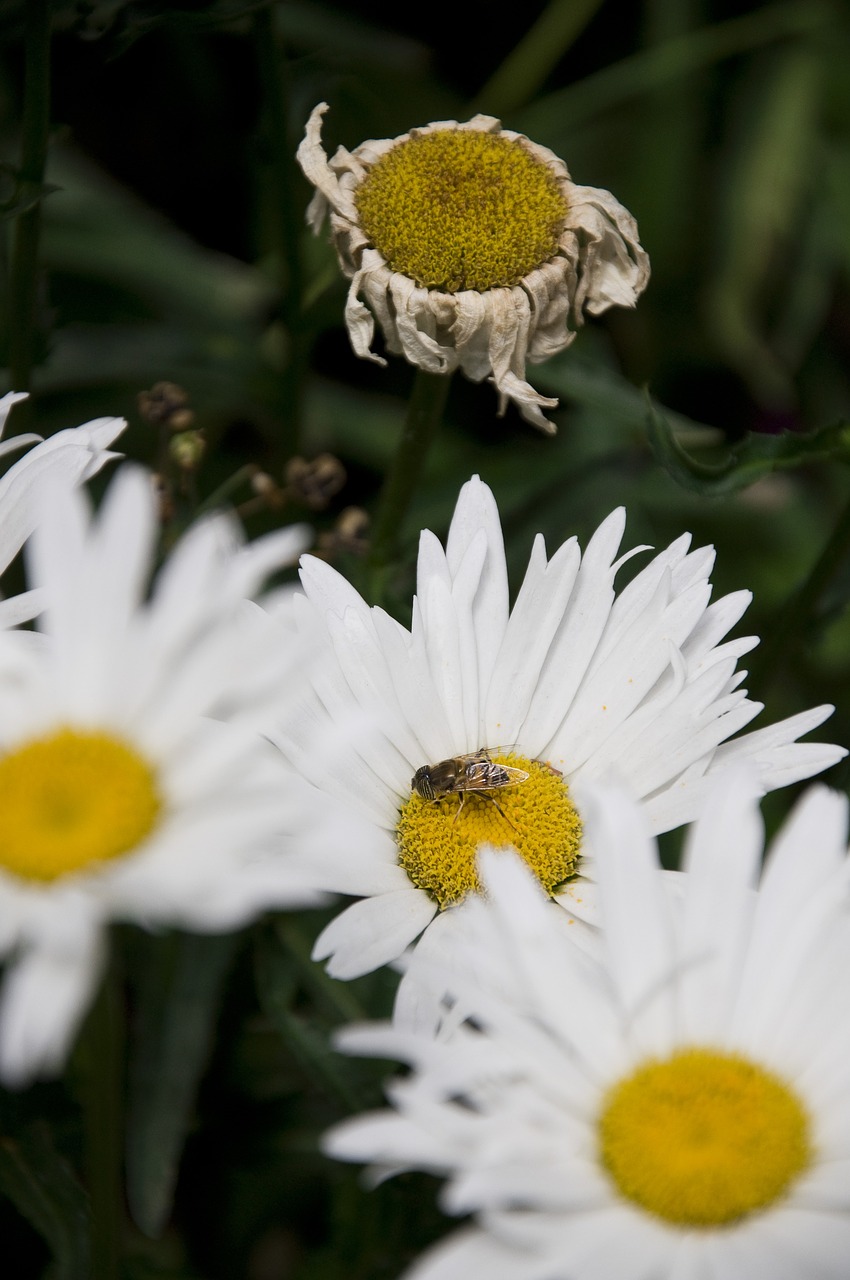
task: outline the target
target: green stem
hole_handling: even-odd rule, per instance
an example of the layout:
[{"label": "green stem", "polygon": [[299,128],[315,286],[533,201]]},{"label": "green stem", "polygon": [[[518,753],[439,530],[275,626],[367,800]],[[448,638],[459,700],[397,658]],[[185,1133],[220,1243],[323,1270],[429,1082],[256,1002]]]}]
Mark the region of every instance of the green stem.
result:
[{"label": "green stem", "polygon": [[119,1280],[122,1228],[124,1215],[123,1186],[123,1087],[122,1080],[124,1028],[122,995],[114,967],[110,965],[84,1029],[84,1092],[87,1177],[92,1217],[92,1274],[99,1280]]},{"label": "green stem", "polygon": [[382,579],[384,570],[396,555],[401,528],[414,492],[422,474],[425,461],[444,411],[450,383],[450,375],[433,374],[418,368],[401,436],[380,495],[373,524],[371,547],[367,563],[374,587]]},{"label": "green stem", "polygon": [[273,252],[277,263],[281,319],[285,328],[288,347],[286,362],[280,381],[279,407],[282,430],[281,447],[285,459],[298,454],[308,343],[301,314],[304,288],[301,254],[302,219],[292,196],[299,191],[300,173],[296,165],[288,128],[290,91],[286,57],[276,34],[272,5],[257,10],[254,18],[258,71],[264,106],[264,156],[266,179],[266,216]]},{"label": "green stem", "polygon": [[788,600],[751,665],[753,686],[761,693],[776,675],[782,663],[790,660],[797,649],[821,599],[834,576],[850,552],[850,501],[842,511],[828,540],[807,578]]},{"label": "green stem", "polygon": [[480,110],[503,115],[523,106],[535,96],[553,69],[600,8],[602,0],[551,0],[543,12],[476,96]]},{"label": "green stem", "polygon": [[[29,390],[34,359],[38,290],[38,261],[41,224],[41,201],[48,146],[50,99],[50,21],[48,0],[29,0],[26,6],[26,32],[25,73],[19,198],[32,203],[16,219],[11,262],[9,298],[9,363],[12,388],[20,391]],[[24,426],[23,414],[16,419],[18,430]]]},{"label": "green stem", "polygon": [[358,995],[356,987],[329,976],[323,967],[310,958],[315,937],[309,935],[301,921],[290,915],[280,915],[275,922],[275,932],[280,942],[292,959],[300,983],[304,985],[318,1004],[340,1024],[365,1021],[369,1015]]},{"label": "green stem", "polygon": [[214,511],[230,501],[233,494],[239,489],[250,483],[251,479],[257,474],[258,468],[255,463],[248,463],[241,467],[223,482],[197,506],[194,516],[195,520]]},{"label": "green stem", "polygon": [[787,0],[675,37],[629,56],[563,88],[538,97],[525,108],[516,126],[530,137],[545,137],[548,145],[555,145],[564,135],[564,128],[574,131],[588,121],[638,95],[652,93],[669,84],[682,81],[706,67],[778,40],[804,36],[828,22],[832,11],[830,5],[815,2],[803,5],[797,0]]}]

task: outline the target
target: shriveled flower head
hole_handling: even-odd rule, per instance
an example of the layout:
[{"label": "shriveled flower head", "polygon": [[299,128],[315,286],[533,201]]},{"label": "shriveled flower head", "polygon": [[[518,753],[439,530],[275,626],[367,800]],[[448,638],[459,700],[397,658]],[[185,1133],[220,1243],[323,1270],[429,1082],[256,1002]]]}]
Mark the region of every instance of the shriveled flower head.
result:
[{"label": "shriveled flower head", "polygon": [[492,1275],[504,1280],[689,1280],[844,1280],[850,1248],[850,1077],[846,1068],[850,1020],[847,800],[820,787],[808,792],[777,839],[760,876],[763,832],[746,776],[730,774],[713,789],[708,807],[689,835],[685,873],[670,888],[638,809],[616,789],[600,790],[586,817],[597,849],[602,903],[600,956],[591,960],[563,935],[528,872],[509,851],[481,851],[482,874],[490,897],[468,903],[466,931],[450,966],[432,956],[431,984],[442,983],[448,1012],[434,1035],[381,1025],[348,1030],[341,1040],[350,1051],[403,1059],[414,1069],[388,1091],[393,1110],[356,1118],[330,1133],[325,1148],[340,1159],[371,1161],[381,1173],[416,1167],[447,1177],[441,1207],[472,1220],[414,1263],[405,1280],[453,1280]]},{"label": "shriveled flower head", "polygon": [[316,899],[286,855],[286,840],[298,825],[315,825],[318,817],[304,813],[282,759],[254,727],[257,702],[283,697],[304,654],[272,637],[252,599],[269,571],[290,560],[304,546],[305,530],[293,527],[244,547],[234,524],[222,515],[200,521],[176,545],[149,591],[157,534],[156,500],[149,474],[126,467],[115,479],[97,516],[91,514],[84,494],[61,487],[42,494],[35,530],[26,548],[30,583],[42,594],[39,632],[0,631],[0,954],[7,962],[0,997],[0,1080],[11,1085],[60,1068],[97,983],[105,955],[105,927],[112,919],[214,932],[237,928],[266,908]]},{"label": "shriveled flower head", "polygon": [[558,403],[541,395],[526,381],[526,363],[539,363],[570,345],[586,313],[597,315],[613,305],[634,306],[649,277],[649,259],[639,243],[636,222],[608,191],[574,185],[564,162],[546,148],[502,127],[496,118],[479,114],[466,123],[438,121],[393,139],[362,142],[352,153],[341,147],[329,161],[320,143],[324,102],[314,109],[298,152],[299,163],[316,190],[307,221],[318,232],[328,212],[339,263],[350,284],[345,315],[352,346],[359,356],[384,363],[371,349],[376,318],[389,351],[430,372],[443,375],[459,368],[475,382],[490,377],[499,392],[501,412],[510,399],[526,420],[550,433],[554,428],[541,411]]},{"label": "shriveled flower head", "polygon": [[[518,596],[511,608],[502,531],[493,494],[476,476],[461,489],[445,549],[430,531],[421,534],[417,583],[410,630],[364,600],[336,570],[311,556],[301,561],[305,597],[295,598],[296,621],[318,659],[301,692],[302,706],[274,735],[282,750],[327,799],[348,815],[346,839],[314,855],[314,869],[326,889],[358,897],[320,935],[314,952],[336,977],[349,978],[397,959],[410,942],[444,951],[451,945],[460,903],[477,888],[475,855],[480,844],[514,845],[567,918],[594,923],[594,850],[584,835],[577,789],[615,769],[657,833],[679,826],[699,813],[712,775],[733,761],[752,760],[764,791],[807,778],[846,755],[843,747],[796,741],[831,714],[826,705],[741,736],[762,705],[747,698],[736,662],[757,643],[754,637],[724,639],[749,604],[748,591],[711,601],[712,548],[691,548],[687,533],[654,556],[621,592],[614,591],[616,573],[642,547],[621,555],[626,514],[620,507],[603,521],[582,553],[573,537],[549,555],[538,534]],[[362,727],[331,768],[303,745],[318,726],[350,726],[358,716]]]}]

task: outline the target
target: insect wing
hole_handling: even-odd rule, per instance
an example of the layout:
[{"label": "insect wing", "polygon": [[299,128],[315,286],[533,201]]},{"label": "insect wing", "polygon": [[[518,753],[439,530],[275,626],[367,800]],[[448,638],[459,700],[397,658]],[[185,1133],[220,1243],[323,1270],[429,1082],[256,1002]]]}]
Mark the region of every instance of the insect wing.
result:
[{"label": "insect wing", "polygon": [[462,777],[462,781],[459,785],[462,789],[471,791],[488,789],[494,784],[488,780],[494,769],[493,764],[489,761],[476,758],[471,758],[464,766]]},{"label": "insect wing", "polygon": [[457,788],[469,791],[482,791],[498,789],[518,784],[528,778],[528,773],[520,769],[495,763],[488,759],[472,758],[464,767],[462,781]]},{"label": "insect wing", "polygon": [[496,767],[504,778],[497,783],[491,783],[491,786],[507,787],[508,786],[516,785],[528,779],[529,773],[517,767],[497,765]]}]

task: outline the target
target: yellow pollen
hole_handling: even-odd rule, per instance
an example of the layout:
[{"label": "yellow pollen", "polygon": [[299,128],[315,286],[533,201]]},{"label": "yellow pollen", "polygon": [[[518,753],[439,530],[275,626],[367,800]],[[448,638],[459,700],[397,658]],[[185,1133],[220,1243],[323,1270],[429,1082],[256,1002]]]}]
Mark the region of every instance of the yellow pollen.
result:
[{"label": "yellow pollen", "polygon": [[451,292],[513,285],[555,255],[569,206],[556,177],[544,162],[535,156],[519,141],[480,131],[447,129],[408,139],[381,156],[357,188],[354,197],[362,227],[392,270],[409,277],[421,286]]},{"label": "yellow pollen", "polygon": [[576,872],[581,842],[581,822],[563,777],[547,765],[518,755],[490,753],[490,761],[528,772],[528,778],[513,785],[481,792],[454,792],[429,801],[414,793],[403,805],[396,829],[400,863],[413,883],[434,898],[442,908],[461,900],[469,891],[479,890],[475,863],[481,843],[514,847],[550,894]]},{"label": "yellow pollen", "polygon": [[765,1209],[783,1196],[813,1158],[808,1114],[793,1090],[773,1073],[739,1055],[700,1048],[678,1050],[666,1060],[650,1060],[607,1092],[599,1122],[600,1158],[622,1195],[657,1217],[686,1228],[731,1227],[747,1215]]},{"label": "yellow pollen", "polygon": [[45,737],[27,742],[0,760],[0,868],[26,879],[48,882],[98,863],[118,857],[136,848],[153,829],[163,807],[154,772],[133,748],[107,733],[63,728]]}]

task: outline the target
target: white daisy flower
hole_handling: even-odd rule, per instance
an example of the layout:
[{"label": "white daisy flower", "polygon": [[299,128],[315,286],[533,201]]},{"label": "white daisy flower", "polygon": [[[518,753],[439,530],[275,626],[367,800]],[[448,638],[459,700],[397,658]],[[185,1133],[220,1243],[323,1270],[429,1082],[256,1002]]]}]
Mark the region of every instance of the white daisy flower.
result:
[{"label": "white daisy flower", "polygon": [[475,382],[489,377],[499,392],[501,412],[510,399],[527,421],[550,433],[555,429],[541,411],[559,403],[536,392],[525,379],[527,363],[539,363],[570,345],[586,314],[597,315],[614,305],[633,307],[649,279],[649,259],[639,243],[636,221],[608,191],[573,184],[565,163],[546,148],[513,131],[502,129],[497,119],[479,114],[466,123],[438,121],[393,139],[364,141],[351,152],[341,146],[329,162],[321,144],[321,123],[328,104],[315,107],[298,150],[298,162],[316,190],[307,219],[317,233],[329,211],[333,239],[343,274],[351,281],[344,317],[355,354],[384,364],[371,350],[376,318],[389,350],[428,372],[445,374],[459,368]]},{"label": "white daisy flower", "polygon": [[514,1280],[754,1280],[844,1280],[850,1255],[850,1083],[850,987],[842,978],[850,959],[846,799],[819,787],[809,791],[774,843],[759,885],[763,835],[756,802],[739,770],[721,785],[688,839],[686,873],[675,896],[666,891],[642,810],[617,790],[601,791],[589,820],[597,849],[603,917],[603,961],[591,961],[556,928],[544,897],[513,853],[481,852],[489,901],[471,901],[454,968],[440,973],[445,990],[457,996],[471,1019],[431,1037],[390,1026],[351,1028],[339,1038],[348,1051],[407,1060],[414,1072],[388,1090],[394,1110],[356,1118],[330,1132],[325,1149],[340,1159],[374,1161],[383,1172],[419,1167],[448,1177],[440,1202],[447,1213],[473,1215],[472,1223],[429,1250],[406,1274],[409,1280],[463,1280],[472,1275]]},{"label": "white daisy flower", "polygon": [[[847,753],[840,747],[795,741],[826,719],[833,709],[825,705],[742,737],[732,738],[762,710],[741,691],[737,659],[758,642],[751,637],[720,643],[745,610],[751,596],[742,590],[710,604],[713,549],[690,551],[687,533],[654,558],[618,596],[613,587],[617,571],[637,550],[618,558],[626,514],[617,509],[598,527],[583,555],[572,538],[549,559],[538,535],[518,598],[510,608],[504,548],[496,503],[489,488],[475,477],[461,491],[445,550],[431,532],[422,532],[411,631],[364,601],[347,581],[325,563],[307,556],[301,563],[305,597],[295,597],[296,623],[318,657],[302,709],[274,738],[297,769],[348,815],[348,840],[311,857],[326,889],[359,897],[320,934],[314,953],[335,977],[350,978],[395,960],[425,928],[434,947],[450,946],[453,906],[476,887],[475,857],[479,844],[514,845],[569,916],[593,920],[593,859],[574,799],[574,787],[616,771],[641,805],[653,833],[690,821],[700,809],[711,774],[739,759],[753,760],[763,791],[783,786],[824,770]],[[355,723],[362,721],[331,766],[304,746],[320,725]]]},{"label": "white daisy flower", "polygon": [[303,650],[272,648],[263,613],[249,600],[270,570],[291,562],[305,544],[304,529],[295,527],[242,547],[232,524],[224,515],[200,522],[177,544],[147,595],[157,535],[156,503],[150,476],[128,467],[113,481],[97,519],[91,516],[83,493],[54,489],[26,550],[30,578],[44,593],[40,632],[0,632],[0,954],[8,958],[0,999],[0,1078],[12,1085],[60,1068],[104,963],[105,925],[112,919],[214,932],[234,929],[268,907],[316,900],[285,851],[285,838],[316,816],[305,814],[284,761],[248,723],[264,687],[267,699],[298,679]]},{"label": "white daisy flower", "polygon": [[[32,444],[37,446],[13,465],[0,480],[0,574],[4,571],[23,545],[36,523],[38,508],[34,496],[37,485],[63,483],[74,486],[91,478],[109,461],[121,456],[108,448],[126,427],[126,420],[112,417],[97,419],[78,427],[61,431],[46,440],[32,433],[20,435],[0,443],[0,457]],[[37,610],[38,594],[28,593],[0,603],[0,627],[15,625],[32,617]],[[11,392],[0,398],[0,436],[2,436],[9,413],[15,404],[27,398],[26,393]]]}]

